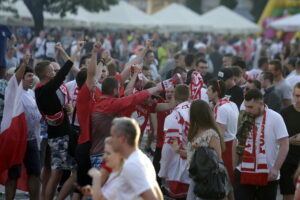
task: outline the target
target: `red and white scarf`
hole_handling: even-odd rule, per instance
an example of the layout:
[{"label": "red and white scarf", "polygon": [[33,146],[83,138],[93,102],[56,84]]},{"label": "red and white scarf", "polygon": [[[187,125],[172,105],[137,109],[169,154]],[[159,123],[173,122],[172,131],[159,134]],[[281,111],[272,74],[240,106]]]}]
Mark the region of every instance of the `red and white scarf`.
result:
[{"label": "red and white scarf", "polygon": [[261,133],[259,136],[257,126],[254,124],[245,142],[244,152],[243,153],[241,167],[241,176],[240,180],[241,184],[248,184],[255,185],[264,186],[268,184],[268,168],[266,155],[265,136],[266,111],[266,106],[264,106],[263,117],[261,127]]},{"label": "red and white scarf", "polygon": [[190,88],[191,94],[191,99],[194,100],[201,99],[201,89],[203,86],[204,82],[202,77],[199,72],[194,71],[191,76]]},{"label": "red and white scarf", "polygon": [[71,100],[70,96],[69,91],[66,85],[65,84],[61,84],[60,88],[59,88],[61,92],[65,95],[65,102],[63,103],[68,104],[70,103],[70,98]]},{"label": "red and white scarf", "polygon": [[214,109],[215,119],[217,119],[217,114],[219,107],[225,104],[230,102],[229,98],[225,97],[223,97],[223,98],[219,100],[219,102],[215,105]]}]

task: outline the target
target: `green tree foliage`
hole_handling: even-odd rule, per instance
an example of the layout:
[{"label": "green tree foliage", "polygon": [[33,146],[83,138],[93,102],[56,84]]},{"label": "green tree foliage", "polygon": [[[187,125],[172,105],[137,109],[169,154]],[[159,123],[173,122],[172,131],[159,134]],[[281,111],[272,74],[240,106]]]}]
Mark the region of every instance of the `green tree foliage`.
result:
[{"label": "green tree foliage", "polygon": [[221,5],[228,7],[230,9],[234,9],[237,5],[238,4],[237,0],[221,0],[220,2],[220,6]]},{"label": "green tree foliage", "polygon": [[258,21],[268,1],[269,0],[254,0],[253,3],[253,7],[251,12],[255,18],[256,21]]},{"label": "green tree foliage", "polygon": [[[70,12],[76,14],[77,10],[77,9],[80,5],[89,11],[94,12],[98,12],[101,10],[108,10],[110,5],[114,5],[114,4],[118,3],[118,0],[23,0],[24,4],[26,5],[32,16],[34,21],[36,34],[37,33],[44,28],[44,21],[43,12],[46,11],[52,13],[60,14],[62,17],[66,15],[67,12]],[[13,10],[13,3],[17,2],[19,0],[0,0],[0,5],[4,3],[8,3],[12,6],[10,7],[4,6],[0,6],[2,10],[3,9],[8,10],[15,12],[14,8]]]},{"label": "green tree foliage", "polygon": [[203,13],[202,12],[201,8],[202,4],[202,0],[186,0],[185,5],[192,10],[199,14]]}]

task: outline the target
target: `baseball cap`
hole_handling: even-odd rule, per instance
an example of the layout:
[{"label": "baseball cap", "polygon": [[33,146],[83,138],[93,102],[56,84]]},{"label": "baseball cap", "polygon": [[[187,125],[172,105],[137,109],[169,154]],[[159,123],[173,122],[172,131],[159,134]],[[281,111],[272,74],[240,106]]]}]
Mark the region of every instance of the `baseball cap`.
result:
[{"label": "baseball cap", "polygon": [[228,80],[229,78],[233,77],[233,73],[231,69],[229,68],[222,68],[218,73],[218,79],[224,81]]}]

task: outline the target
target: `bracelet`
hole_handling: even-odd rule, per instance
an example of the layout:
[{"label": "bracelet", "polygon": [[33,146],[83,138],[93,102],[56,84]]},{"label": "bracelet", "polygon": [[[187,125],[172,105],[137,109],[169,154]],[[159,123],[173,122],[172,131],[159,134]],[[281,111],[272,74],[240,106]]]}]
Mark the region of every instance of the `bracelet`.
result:
[{"label": "bracelet", "polygon": [[180,149],[177,149],[175,152],[179,154],[180,154]]}]

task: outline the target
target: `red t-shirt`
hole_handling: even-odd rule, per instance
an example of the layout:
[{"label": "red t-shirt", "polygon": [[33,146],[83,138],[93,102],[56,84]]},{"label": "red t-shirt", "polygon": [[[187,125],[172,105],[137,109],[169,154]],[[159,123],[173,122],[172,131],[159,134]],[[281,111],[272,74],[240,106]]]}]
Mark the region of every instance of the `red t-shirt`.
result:
[{"label": "red t-shirt", "polygon": [[77,109],[77,113],[78,121],[80,125],[80,135],[78,139],[78,144],[81,144],[90,141],[91,137],[90,129],[91,125],[91,123],[90,118],[93,106],[96,100],[97,99],[98,99],[101,94],[100,90],[98,89],[93,93],[92,94],[85,83],[80,90],[77,97]]},{"label": "red t-shirt", "polygon": [[[156,145],[158,148],[162,148],[164,143],[164,134],[165,136],[164,130],[164,126],[165,118],[171,113],[171,109],[170,111],[160,112],[157,113],[157,138]],[[160,98],[158,102],[159,103],[165,103],[165,100],[162,98]]]},{"label": "red t-shirt", "polygon": [[141,131],[141,134],[143,134],[147,124],[149,118],[149,114],[155,112],[155,109],[157,105],[157,103],[155,103],[150,106],[141,104],[139,104],[128,108],[121,114],[124,116],[129,117],[135,119],[138,123],[140,127]]}]

